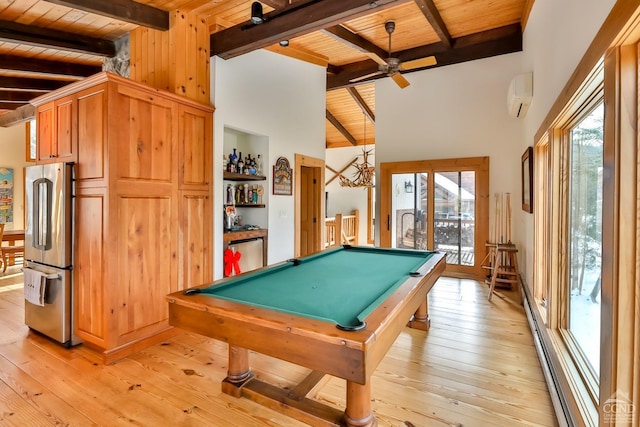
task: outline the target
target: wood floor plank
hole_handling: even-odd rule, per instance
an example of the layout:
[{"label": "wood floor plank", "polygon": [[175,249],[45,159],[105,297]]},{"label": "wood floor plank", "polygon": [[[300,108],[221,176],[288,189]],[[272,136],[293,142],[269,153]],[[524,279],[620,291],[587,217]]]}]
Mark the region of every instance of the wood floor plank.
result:
[{"label": "wood floor plank", "polygon": [[[25,408],[20,409],[20,419],[28,412],[34,412],[40,415],[33,419],[40,419],[44,422],[43,417],[49,420],[51,425],[62,425],[67,424],[88,426],[94,424],[74,408],[72,405],[60,398],[50,390],[42,385],[32,376],[23,371],[3,357],[0,357],[0,380],[15,393],[20,396],[25,403],[31,406],[27,412],[23,413]],[[32,425],[21,421],[20,425]],[[13,417],[13,422],[17,419]],[[2,400],[5,401],[4,395]]]},{"label": "wood floor plank", "polygon": [[[221,393],[220,382],[226,376],[228,347],[225,343],[195,334],[181,333],[159,344],[149,347],[111,365],[103,365],[100,355],[81,345],[68,350],[24,326],[24,303],[22,289],[0,278],[0,425],[19,426],[79,425],[140,426],[301,427],[305,424],[245,399],[238,399]],[[500,290],[491,301],[487,301],[488,287],[483,283],[471,280],[441,278],[429,295],[430,331],[404,329],[372,377],[372,404],[380,427],[523,426],[556,427],[557,423],[523,310],[514,291]],[[308,369],[250,351],[250,361],[255,374],[262,380],[291,389],[309,373]],[[314,389],[310,397],[344,410],[345,400],[345,380],[327,376]]]}]

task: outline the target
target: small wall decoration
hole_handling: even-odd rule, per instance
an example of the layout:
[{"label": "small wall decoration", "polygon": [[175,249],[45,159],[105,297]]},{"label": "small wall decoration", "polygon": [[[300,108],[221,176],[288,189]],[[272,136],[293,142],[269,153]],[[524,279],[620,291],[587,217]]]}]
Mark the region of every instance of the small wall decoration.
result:
[{"label": "small wall decoration", "polygon": [[292,195],[292,171],[288,159],[284,157],[279,157],[273,167],[273,195]]},{"label": "small wall decoration", "polygon": [[521,186],[522,194],[522,209],[526,212],[533,213],[533,147],[528,147],[523,154],[521,160],[521,169],[522,173],[521,176],[522,188]]},{"label": "small wall decoration", "polygon": [[13,222],[13,202],[14,180],[13,168],[0,167],[0,223],[8,224]]}]

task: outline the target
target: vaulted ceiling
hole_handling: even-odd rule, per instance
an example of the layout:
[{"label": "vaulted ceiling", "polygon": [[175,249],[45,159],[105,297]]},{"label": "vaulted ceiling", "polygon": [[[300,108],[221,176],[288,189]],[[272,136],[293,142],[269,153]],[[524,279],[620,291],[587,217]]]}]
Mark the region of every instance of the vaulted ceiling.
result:
[{"label": "vaulted ceiling", "polygon": [[[0,113],[0,125],[14,123],[30,115],[29,99],[100,71],[103,59],[113,56],[120,39],[139,25],[164,31],[169,30],[169,13],[176,10],[196,14],[207,21],[211,35],[210,53],[226,59],[262,48],[323,66],[327,68],[326,125],[327,147],[373,144],[375,131],[375,78],[393,78],[400,90],[410,90],[411,72],[449,65],[522,50],[522,32],[534,0],[277,0],[262,0],[264,23],[255,24],[250,21],[253,1],[223,0],[0,0]],[[389,21],[395,22],[395,29],[384,25]],[[391,31],[391,56],[388,51]],[[286,40],[289,46],[280,46]]]}]

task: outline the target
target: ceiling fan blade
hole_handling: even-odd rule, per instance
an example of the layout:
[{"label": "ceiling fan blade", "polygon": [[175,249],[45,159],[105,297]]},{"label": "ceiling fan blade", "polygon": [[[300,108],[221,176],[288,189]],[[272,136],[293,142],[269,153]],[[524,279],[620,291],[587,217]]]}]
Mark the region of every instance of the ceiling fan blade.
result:
[{"label": "ceiling fan blade", "polygon": [[395,72],[397,73],[390,74],[389,77],[391,77],[398,86],[402,89],[410,85],[409,81],[400,74],[401,73]]},{"label": "ceiling fan blade", "polygon": [[376,54],[371,52],[366,52],[367,56],[374,61],[379,64],[385,66],[387,65],[387,62],[382,58]]},{"label": "ceiling fan blade", "polygon": [[384,73],[380,71],[376,71],[378,72],[371,73],[361,76],[348,80],[351,82],[356,82],[370,78]]},{"label": "ceiling fan blade", "polygon": [[437,62],[435,56],[431,56],[422,58],[401,63],[399,70],[409,70],[417,68],[421,68],[435,65]]}]

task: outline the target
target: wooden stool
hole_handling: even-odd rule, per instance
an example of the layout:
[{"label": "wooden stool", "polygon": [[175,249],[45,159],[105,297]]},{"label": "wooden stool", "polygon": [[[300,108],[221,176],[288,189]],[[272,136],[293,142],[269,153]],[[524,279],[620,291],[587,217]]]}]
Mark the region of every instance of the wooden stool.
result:
[{"label": "wooden stool", "polygon": [[508,243],[506,244],[498,244],[495,249],[495,255],[493,265],[493,273],[491,279],[488,300],[491,301],[494,290],[497,283],[505,283],[512,287],[514,284],[518,292],[520,303],[522,303],[522,292],[520,288],[520,275],[517,262],[517,250],[514,244]]}]

